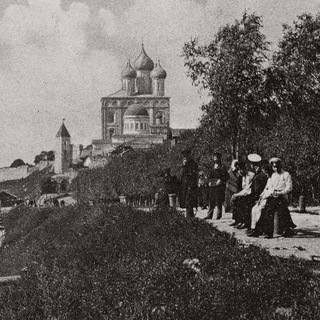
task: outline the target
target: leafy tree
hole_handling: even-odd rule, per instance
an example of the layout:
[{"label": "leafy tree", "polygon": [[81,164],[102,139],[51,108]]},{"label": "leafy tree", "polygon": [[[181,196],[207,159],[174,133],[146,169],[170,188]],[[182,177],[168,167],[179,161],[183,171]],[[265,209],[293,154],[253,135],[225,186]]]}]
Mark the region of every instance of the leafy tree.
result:
[{"label": "leafy tree", "polygon": [[55,159],[55,155],[54,151],[50,150],[52,151],[41,151],[41,153],[35,156],[34,163],[36,164],[40,162],[40,161],[44,161],[48,160],[49,161],[53,161]]},{"label": "leafy tree", "polygon": [[215,146],[223,144],[227,145],[233,157],[238,157],[239,148],[244,148],[250,144],[250,140],[258,133],[258,129],[269,123],[268,118],[271,114],[269,99],[265,97],[265,87],[266,71],[263,65],[267,62],[268,42],[260,30],[262,26],[260,17],[254,14],[244,13],[242,19],[231,25],[227,25],[219,30],[209,45],[200,46],[194,38],[184,46],[183,53],[185,64],[188,68],[188,75],[192,80],[193,84],[209,92],[210,101],[202,106],[203,114],[201,121],[201,125],[204,135],[203,139],[209,144],[215,141]]},{"label": "leafy tree", "polygon": [[55,159],[55,154],[53,150],[49,151],[47,153],[47,160],[50,161],[54,161]]},{"label": "leafy tree", "polygon": [[279,106],[281,110],[281,115],[267,137],[262,140],[266,155],[271,156],[277,155],[283,158],[287,167],[295,179],[295,192],[312,197],[314,201],[319,196],[320,164],[320,146],[317,138],[320,134],[319,122],[320,118],[320,86],[319,82],[320,76],[320,15],[314,17],[309,14],[303,14],[294,21],[293,26],[284,25],[283,36],[279,44],[279,49],[273,56],[268,82],[273,93],[273,99]]},{"label": "leafy tree", "polygon": [[44,179],[41,183],[41,193],[44,194],[52,193],[56,193],[58,189],[58,185],[56,181],[51,179],[52,178],[46,178],[48,179]]},{"label": "leafy tree", "polygon": [[281,108],[282,113],[294,118],[298,122],[307,120],[314,120],[319,121],[320,117],[320,110],[319,106],[320,96],[320,38],[320,16],[313,17],[310,13],[299,16],[292,26],[284,25],[284,32],[283,37],[279,44],[279,51],[274,54],[272,68],[272,79],[275,97]]},{"label": "leafy tree", "polygon": [[25,163],[22,159],[18,158],[19,159],[15,159],[10,166],[11,167],[17,168],[17,167],[25,165]]}]

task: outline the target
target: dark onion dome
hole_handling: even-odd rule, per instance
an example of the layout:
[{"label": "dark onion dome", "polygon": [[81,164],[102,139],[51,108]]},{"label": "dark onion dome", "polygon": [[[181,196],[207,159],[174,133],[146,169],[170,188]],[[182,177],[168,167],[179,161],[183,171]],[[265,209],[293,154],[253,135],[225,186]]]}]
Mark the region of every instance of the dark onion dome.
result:
[{"label": "dark onion dome", "polygon": [[143,44],[142,45],[142,49],[140,54],[134,63],[134,68],[137,70],[149,70],[149,71],[153,70],[154,66],[154,63],[150,57],[145,52]]},{"label": "dark onion dome", "polygon": [[148,112],[142,105],[136,104],[134,104],[129,107],[128,108],[125,112],[124,116],[149,116]]},{"label": "dark onion dome", "polygon": [[135,69],[134,70],[132,66],[131,65],[130,60],[129,60],[126,67],[122,72],[121,74],[122,78],[135,78],[137,77],[137,73]]},{"label": "dark onion dome", "polygon": [[166,71],[161,67],[160,62],[161,61],[158,61],[158,65],[157,63],[155,67],[152,71],[150,75],[153,78],[165,79],[167,75]]}]

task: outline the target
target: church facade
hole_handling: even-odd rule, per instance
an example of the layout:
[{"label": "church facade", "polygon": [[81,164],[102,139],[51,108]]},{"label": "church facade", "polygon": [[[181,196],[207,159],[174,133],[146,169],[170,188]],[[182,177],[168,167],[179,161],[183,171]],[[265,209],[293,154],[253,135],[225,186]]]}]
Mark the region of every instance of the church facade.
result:
[{"label": "church facade", "polygon": [[101,150],[111,148],[123,144],[129,145],[135,148],[146,148],[156,144],[161,144],[170,137],[170,97],[165,96],[165,81],[167,74],[160,64],[160,60],[156,65],[146,53],[143,45],[139,55],[132,66],[129,60],[126,67],[121,74],[121,89],[116,92],[105,97],[101,98],[101,116],[102,140],[93,140],[92,143],[95,149]]}]

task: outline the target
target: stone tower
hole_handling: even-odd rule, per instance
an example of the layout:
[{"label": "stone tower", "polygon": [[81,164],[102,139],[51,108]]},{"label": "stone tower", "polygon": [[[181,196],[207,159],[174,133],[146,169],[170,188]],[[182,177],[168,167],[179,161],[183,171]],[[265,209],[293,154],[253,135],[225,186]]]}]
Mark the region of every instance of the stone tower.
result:
[{"label": "stone tower", "polygon": [[70,167],[72,159],[72,147],[70,141],[70,135],[63,121],[61,126],[59,130],[56,135],[56,139],[55,158],[54,170],[56,174],[61,174],[66,172]]}]

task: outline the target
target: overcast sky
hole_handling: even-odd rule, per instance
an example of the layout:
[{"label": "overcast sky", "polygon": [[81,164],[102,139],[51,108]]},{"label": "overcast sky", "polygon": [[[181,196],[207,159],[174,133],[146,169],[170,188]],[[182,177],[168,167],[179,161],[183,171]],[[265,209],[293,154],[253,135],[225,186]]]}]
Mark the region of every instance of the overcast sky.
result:
[{"label": "overcast sky", "polygon": [[220,26],[240,18],[245,9],[263,16],[264,32],[275,48],[282,31],[282,23],[292,23],[296,16],[304,12],[316,13],[320,11],[320,0],[168,0],[0,0],[0,108],[1,112],[0,167],[10,165],[14,159],[19,158],[32,164],[35,155],[42,150],[50,150],[54,148],[55,136],[64,117],[73,143],[90,144],[91,140],[101,138],[100,98],[112,93],[120,88],[120,73],[125,67],[128,59],[135,60],[140,52],[142,38],[148,55],[155,61],[160,59],[163,68],[167,71],[166,94],[171,97],[171,126],[175,128],[182,127],[196,127],[201,114],[199,94],[187,78],[181,55],[183,44],[193,36],[204,42],[209,42]]}]

